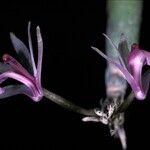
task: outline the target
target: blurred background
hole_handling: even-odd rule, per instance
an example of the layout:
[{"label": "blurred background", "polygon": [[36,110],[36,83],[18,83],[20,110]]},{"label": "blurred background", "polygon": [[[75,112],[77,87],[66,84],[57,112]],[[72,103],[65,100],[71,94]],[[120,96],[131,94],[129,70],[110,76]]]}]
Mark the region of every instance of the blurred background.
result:
[{"label": "blurred background", "polygon": [[[89,0],[85,1],[73,0],[69,1],[65,0],[44,0],[40,1],[29,1],[10,2],[6,1],[0,5],[0,58],[4,53],[8,53],[16,57],[17,57],[11,43],[9,36],[9,32],[13,32],[23,41],[28,45],[27,36],[27,25],[30,20],[32,24],[31,29],[33,37],[34,49],[35,54],[37,57],[36,37],[35,30],[37,25],[40,25],[44,43],[43,69],[42,76],[42,83],[43,87],[48,89],[73,102],[85,108],[92,108],[100,106],[99,102],[101,98],[105,98],[105,91],[104,74],[106,65],[106,61],[90,48],[91,45],[96,46],[101,50],[105,50],[105,39],[101,34],[106,32],[106,23],[107,19],[106,8],[106,1],[102,0]],[[104,150],[111,149],[120,150],[121,146],[118,139],[116,140],[110,136],[108,127],[99,123],[95,123],[91,122],[85,123],[81,121],[83,116],[76,114],[65,109],[44,98],[40,102],[36,103],[24,95],[19,95],[17,96],[0,100],[0,149],[11,149],[20,150],[27,149],[56,150],[64,149],[67,150],[77,150],[94,149]],[[139,101],[135,100],[126,112],[126,117],[125,126],[128,144],[128,149],[133,149],[141,147],[142,150],[149,146],[149,139],[147,139],[150,133],[149,125],[150,126],[149,120],[150,108],[149,95],[145,101]],[[149,7],[148,2],[144,1],[140,39],[140,47],[146,50],[150,49],[150,41],[149,37],[150,33],[149,12]],[[8,84],[13,81],[10,80],[4,84]]]}]

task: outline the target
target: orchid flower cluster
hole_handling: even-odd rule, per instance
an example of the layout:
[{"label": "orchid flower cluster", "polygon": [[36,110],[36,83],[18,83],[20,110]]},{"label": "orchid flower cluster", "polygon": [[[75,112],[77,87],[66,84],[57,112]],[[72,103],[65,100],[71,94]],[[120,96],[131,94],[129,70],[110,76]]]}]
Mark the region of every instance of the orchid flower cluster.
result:
[{"label": "orchid flower cluster", "polygon": [[[20,57],[20,59],[21,63],[20,63],[14,58],[8,54],[4,54],[2,58],[3,58],[4,63],[0,63],[0,83],[4,82],[6,79],[11,78],[16,80],[22,83],[23,84],[17,85],[11,85],[3,87],[0,88],[0,99],[19,94],[24,94],[28,96],[35,101],[39,101],[43,96],[43,90],[41,84],[41,71],[42,65],[43,47],[43,43],[41,35],[39,25],[36,30],[37,34],[38,52],[38,58],[37,65],[36,67],[33,53],[33,49],[30,31],[30,23],[29,21],[28,28],[28,37],[29,49],[27,48],[23,42],[12,33],[10,33],[10,37],[14,48],[17,53]],[[138,100],[142,100],[145,99],[148,91],[150,78],[149,77],[150,73],[149,70],[144,73],[144,75],[142,75],[142,68],[146,65],[150,65],[150,52],[143,50],[139,48],[138,44],[134,43],[131,47],[131,52],[129,51],[126,39],[124,35],[122,33],[120,40],[120,42],[118,48],[114,44],[112,45],[116,48],[116,52],[118,53],[119,64],[115,59],[109,57],[106,55],[96,47],[92,47],[93,51],[94,50],[103,57],[110,63],[112,64],[119,69],[122,74],[122,75],[127,81],[130,85],[135,95],[135,96]],[[106,35],[105,35],[108,39],[109,40],[110,40]]]},{"label": "orchid flower cluster", "polygon": [[4,54],[2,58],[4,62],[5,63],[0,63],[0,83],[4,82],[6,79],[10,78],[20,82],[23,84],[12,85],[8,85],[0,88],[0,99],[5,98],[19,94],[24,94],[28,96],[33,100],[37,102],[38,101],[40,101],[43,96],[43,92],[41,84],[41,73],[42,63],[43,47],[43,43],[39,27],[36,28],[38,48],[38,58],[37,65],[36,67],[33,53],[33,49],[30,31],[30,23],[29,21],[28,28],[28,34],[29,50],[25,45],[25,44],[12,33],[10,33],[10,37],[14,48],[17,53],[20,57],[21,64],[20,62],[19,62],[14,58],[8,54]]},{"label": "orchid flower cluster", "polygon": [[[20,84],[9,85],[2,87],[0,85],[0,99],[6,98],[12,96],[19,94],[24,94],[31,98],[33,101],[37,102],[41,100],[44,96],[54,102],[61,106],[71,110],[77,113],[79,113],[85,116],[81,121],[89,121],[100,122],[108,125],[110,129],[111,135],[119,136],[123,149],[126,149],[126,137],[125,132],[123,127],[124,119],[124,112],[134,98],[129,96],[127,100],[123,98],[119,99],[114,98],[111,102],[108,103],[107,99],[101,104],[102,108],[98,109],[87,110],[74,104],[59,96],[43,88],[41,84],[42,59],[43,55],[43,42],[39,26],[38,25],[36,29],[37,41],[38,55],[37,64],[36,66],[33,53],[33,49],[30,30],[31,24],[29,21],[28,28],[28,42],[29,48],[27,48],[23,42],[12,33],[10,33],[10,37],[14,48],[16,52],[20,58],[20,63],[14,58],[8,54],[4,54],[2,58],[4,60],[0,64],[0,84],[7,80],[9,78],[19,81]],[[98,54],[105,58],[108,62],[113,65],[118,69],[119,73],[130,85],[135,97],[139,100],[145,100],[149,87],[150,77],[150,72],[148,69],[143,75],[142,70],[145,65],[150,65],[150,52],[143,50],[139,48],[138,44],[135,43],[131,45],[131,52],[128,47],[127,41],[124,35],[122,33],[118,47],[112,41],[108,36],[104,34],[104,35],[111,43],[115,49],[118,56],[118,60],[112,58],[106,55],[96,47],[92,47]]]},{"label": "orchid flower cluster", "polygon": [[107,60],[109,64],[111,64],[115,67],[116,67],[117,71],[121,77],[122,77],[129,83],[134,94],[134,95],[130,94],[127,99],[121,98],[121,99],[113,97],[111,101],[106,98],[104,102],[105,103],[101,105],[101,109],[95,110],[95,113],[98,115],[95,117],[85,117],[84,116],[83,121],[88,121],[101,122],[104,124],[108,124],[110,131],[111,135],[114,135],[115,137],[119,137],[120,141],[121,141],[122,147],[125,150],[127,147],[126,136],[125,131],[123,126],[124,122],[124,112],[130,104],[134,98],[135,95],[135,99],[141,100],[145,100],[149,87],[150,77],[150,71],[148,70],[143,73],[143,67],[146,65],[150,65],[150,52],[143,50],[139,48],[138,44],[135,43],[131,45],[131,51],[129,50],[126,38],[125,38],[124,34],[121,34],[120,42],[119,43],[118,47],[114,44],[112,40],[106,35],[104,33],[104,35],[110,42],[115,49],[119,59],[115,59],[106,55],[96,47],[92,47],[92,49]]},{"label": "orchid flower cluster", "polygon": [[131,51],[129,51],[126,39],[124,35],[125,34],[122,34],[120,40],[120,44],[119,42],[118,49],[114,44],[109,38],[109,37],[105,35],[112,43],[116,50],[116,53],[118,53],[118,57],[119,61],[117,61],[114,59],[106,55],[96,47],[92,47],[93,51],[94,50],[103,57],[110,63],[117,67],[118,69],[122,74],[122,75],[130,85],[134,93],[136,98],[139,100],[143,100],[145,99],[149,88],[150,76],[150,70],[148,70],[142,74],[142,70],[145,65],[150,65],[150,52],[144,50],[139,48],[138,44],[135,43],[131,45]]}]

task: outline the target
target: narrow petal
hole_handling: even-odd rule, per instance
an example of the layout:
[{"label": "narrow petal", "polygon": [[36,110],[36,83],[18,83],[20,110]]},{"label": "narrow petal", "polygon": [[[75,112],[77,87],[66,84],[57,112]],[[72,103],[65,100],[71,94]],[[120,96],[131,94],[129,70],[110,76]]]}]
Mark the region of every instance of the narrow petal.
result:
[{"label": "narrow petal", "polygon": [[[129,57],[130,59],[129,60],[129,64],[128,62],[129,66],[129,70],[133,77],[135,81],[142,90],[142,69],[144,65],[145,61],[145,59],[142,54],[143,53],[139,54],[141,53],[139,53],[135,54],[133,57]],[[129,53],[132,54],[132,53],[133,52]]]},{"label": "narrow petal", "polygon": [[20,60],[25,68],[27,68],[30,73],[33,73],[32,64],[31,57],[29,51],[23,42],[19,39],[12,33],[10,33],[10,37],[14,48],[18,55],[19,55],[20,59]]},{"label": "narrow petal", "polygon": [[42,64],[43,50],[43,42],[40,30],[39,25],[36,29],[37,31],[37,35],[38,49],[38,58],[37,71],[37,75],[39,79],[40,84],[41,82],[41,74]]},{"label": "narrow petal", "polygon": [[118,50],[123,60],[126,67],[127,69],[128,67],[128,61],[129,51],[126,39],[124,35],[125,34],[121,34],[121,36],[120,41],[118,46]]},{"label": "narrow petal", "polygon": [[11,70],[11,68],[8,64],[2,63],[0,61],[0,73],[7,72],[5,71]]},{"label": "narrow petal", "polygon": [[123,150],[126,150],[127,148],[127,144],[125,131],[123,127],[119,127],[118,131],[118,135],[120,139],[120,141],[122,145]]},{"label": "narrow petal", "polygon": [[145,96],[146,97],[149,87],[150,81],[150,69],[146,71],[143,75],[142,81],[142,85]]},{"label": "narrow petal", "polygon": [[35,98],[38,94],[38,92],[34,84],[32,83],[34,82],[30,82],[32,81],[22,75],[9,71],[7,72],[6,72],[0,75],[0,81],[5,79],[6,78],[11,78],[16,80],[22,83],[28,87],[33,94]]},{"label": "narrow petal", "polygon": [[[12,71],[9,69],[11,67],[14,73],[15,72],[16,72],[23,75],[24,76],[30,79],[30,80],[34,80],[34,79],[22,65],[14,58],[7,54],[4,54],[3,56],[3,60],[4,62],[9,64],[9,68],[1,73],[8,71]],[[5,65],[7,65],[6,63]]]},{"label": "narrow petal", "polygon": [[115,50],[117,50],[117,47],[114,43],[107,35],[103,33],[103,34],[107,40],[108,40]]},{"label": "narrow petal", "polygon": [[145,55],[144,50],[139,49],[138,45],[137,44],[133,44],[131,49],[132,49],[131,53],[129,54],[128,59],[129,70],[133,77],[136,83],[137,83],[141,90],[142,91],[138,93],[138,95],[143,97],[143,99],[144,99],[146,95],[145,94],[144,89],[143,91],[142,78],[142,69],[147,62],[146,61],[148,55],[149,54]]},{"label": "narrow petal", "polygon": [[31,24],[29,21],[28,26],[28,40],[30,53],[31,59],[33,69],[34,77],[37,73],[36,67],[34,59],[33,50],[32,42],[30,30],[31,26]]},{"label": "narrow petal", "polygon": [[100,122],[100,119],[97,117],[86,117],[82,118],[82,121],[85,122],[90,122],[88,121],[96,122]]},{"label": "narrow petal", "polygon": [[10,86],[6,86],[2,88],[4,92],[1,94],[0,95],[0,99],[6,98],[12,96],[14,96],[21,93],[22,89],[20,85],[8,85]]},{"label": "narrow petal", "polygon": [[117,54],[118,54],[119,61],[122,66],[125,67],[125,64],[119,52],[118,53],[118,48],[117,47],[111,39],[105,34],[103,34],[107,39],[113,47],[114,49],[114,51],[115,49]]},{"label": "narrow petal", "polygon": [[94,50],[100,55],[106,59],[106,60],[114,65],[121,71],[125,78],[127,80],[131,87],[134,92],[137,99],[142,100],[146,97],[145,96],[143,92],[136,81],[135,81],[133,77],[126,68],[123,67],[119,64],[113,59],[107,56],[98,49],[94,47],[91,48]]},{"label": "narrow petal", "polygon": [[145,56],[147,65],[149,65],[150,67],[150,52],[143,50],[142,49],[144,56]]},{"label": "narrow petal", "polygon": [[[15,71],[13,69],[9,64],[3,63],[0,62],[0,74],[1,74],[8,71]],[[1,80],[0,79],[0,83],[4,82],[7,78],[8,77],[4,78]],[[1,90],[1,89],[0,88],[0,90]],[[0,91],[0,93],[1,93],[1,92]]]},{"label": "narrow petal", "polygon": [[30,97],[32,97],[32,93],[30,91],[26,86],[22,85],[10,85],[6,86],[2,88],[4,92],[1,94],[0,95],[0,99],[6,98],[20,94],[24,94]]},{"label": "narrow petal", "polygon": [[4,89],[0,87],[0,94],[3,94],[4,93]]}]

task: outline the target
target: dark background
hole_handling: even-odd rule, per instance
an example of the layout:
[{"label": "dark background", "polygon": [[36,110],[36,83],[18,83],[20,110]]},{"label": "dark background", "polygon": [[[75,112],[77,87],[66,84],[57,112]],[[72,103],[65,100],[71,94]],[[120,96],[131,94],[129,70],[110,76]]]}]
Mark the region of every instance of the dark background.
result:
[{"label": "dark background", "polygon": [[[36,46],[35,29],[38,24],[40,26],[43,37],[44,45],[43,69],[42,76],[42,86],[64,97],[77,104],[86,108],[90,108],[99,107],[99,100],[105,96],[104,74],[106,63],[103,59],[91,50],[90,46],[94,45],[101,49],[105,49],[104,37],[102,35],[105,31],[107,18],[106,13],[106,1],[99,0],[79,1],[73,0],[69,1],[65,0],[46,0],[41,1],[11,2],[6,1],[0,5],[0,56],[6,53],[16,56],[9,38],[9,32],[12,31],[27,44],[27,25],[28,21],[32,21],[32,32],[34,44],[34,51],[36,54]],[[0,149],[13,149],[18,150],[27,149],[56,150],[64,149],[67,150],[82,150],[89,149],[94,150],[121,149],[119,141],[110,137],[108,128],[100,123],[83,123],[81,120],[83,116],[74,113],[64,109],[45,98],[37,104],[24,95],[19,95],[17,96],[0,100]],[[148,98],[144,101],[137,101],[135,100],[126,113],[126,120],[125,125],[128,141],[128,149],[149,149],[149,138],[147,138],[150,133],[149,124],[150,104]],[[144,49],[150,50],[149,39],[150,34],[149,11],[148,2],[144,2],[143,18],[140,39],[140,46]]]}]

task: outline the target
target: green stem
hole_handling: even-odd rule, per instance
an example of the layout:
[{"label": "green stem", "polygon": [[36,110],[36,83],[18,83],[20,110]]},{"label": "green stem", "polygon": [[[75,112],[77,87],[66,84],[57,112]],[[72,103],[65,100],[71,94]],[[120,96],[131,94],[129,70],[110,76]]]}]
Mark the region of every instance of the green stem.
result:
[{"label": "green stem", "polygon": [[[141,0],[108,0],[107,7],[107,14],[108,18],[107,25],[107,33],[111,39],[113,39],[114,42],[117,46],[119,42],[119,38],[121,34],[122,33],[124,33],[126,35],[128,42],[129,45],[134,44],[132,43],[138,42],[139,38],[140,28],[141,22],[142,16],[141,18],[142,10],[142,6],[143,1]],[[108,54],[116,56],[116,55],[115,51],[113,51],[111,46],[107,40],[106,42],[107,52]]]},{"label": "green stem", "polygon": [[62,107],[63,107],[69,110],[77,113],[80,114],[87,116],[96,116],[95,112],[93,111],[95,110],[88,110],[76,105],[73,103],[67,100],[56,94],[52,92],[47,90],[48,89],[44,89],[44,96],[48,99],[61,106]]},{"label": "green stem", "polygon": [[[142,16],[141,18],[142,10],[142,6],[143,1],[141,0],[108,0],[107,3],[107,14],[108,18],[107,23],[107,34],[112,41],[113,41],[116,46],[118,46],[120,38],[120,36],[123,32],[125,36],[126,36],[129,47],[129,50],[132,43],[137,43],[139,39],[139,35],[141,22]],[[108,64],[105,77],[106,84],[106,91],[109,91],[108,89],[110,89],[110,85],[111,85],[113,89],[118,89],[118,93],[122,93],[117,97],[122,96],[123,96],[126,90],[126,82],[125,82],[123,77],[119,74],[116,67],[113,66],[115,65]],[[118,55],[108,40],[106,40],[106,51],[107,55],[117,60],[118,60]],[[108,92],[107,92],[107,96],[113,98],[114,93]]]}]

